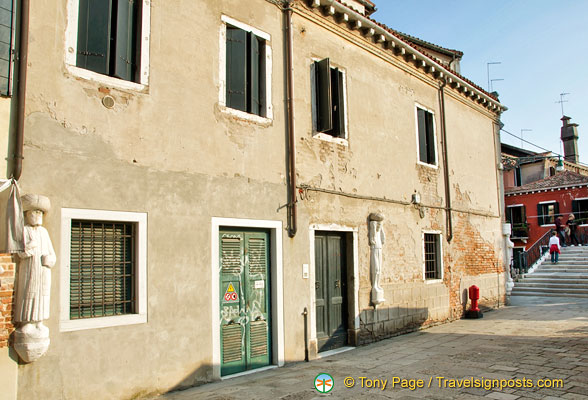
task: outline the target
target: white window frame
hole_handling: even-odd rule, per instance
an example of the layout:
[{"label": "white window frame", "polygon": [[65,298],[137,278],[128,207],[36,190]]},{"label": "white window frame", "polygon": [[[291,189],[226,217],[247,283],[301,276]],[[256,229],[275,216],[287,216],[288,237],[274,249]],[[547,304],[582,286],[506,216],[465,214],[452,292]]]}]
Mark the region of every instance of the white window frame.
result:
[{"label": "white window frame", "polygon": [[[415,124],[416,144],[416,148],[417,164],[438,170],[439,166],[438,147],[436,122],[435,113],[433,110],[426,107],[418,103],[415,103]],[[420,149],[419,134],[418,113],[418,109],[421,109],[432,114],[433,116],[432,120],[433,122],[433,133],[435,149],[434,148],[435,160],[435,164],[430,164],[420,161]]]},{"label": "white window frame", "polygon": [[349,146],[349,135],[348,112],[347,83],[347,74],[344,68],[337,64],[331,63],[331,67],[338,68],[343,77],[343,100],[345,105],[344,110],[344,137],[334,137],[331,135],[317,131],[318,121],[317,93],[316,88],[316,83],[315,62],[321,61],[321,58],[312,57],[310,67],[311,97],[312,133],[314,139],[315,138],[321,140],[346,146]]},{"label": "white window frame", "polygon": [[[558,201],[556,200],[551,200],[547,201],[543,201],[536,203],[539,205],[554,204],[558,204]],[[539,225],[542,227],[551,227],[555,226],[555,223],[551,224],[547,224]],[[558,215],[554,215],[554,222],[558,217]]]},{"label": "white window frame", "polygon": [[[83,209],[61,208],[61,246],[60,301],[60,331],[64,332],[145,323],[147,322],[147,213],[142,213]],[[71,235],[71,223],[72,219],[104,221],[117,221],[137,224],[135,241],[136,247],[136,313],[123,315],[70,320],[70,257]]]},{"label": "white window frame", "polygon": [[[443,273],[444,269],[443,260],[443,235],[441,231],[433,230],[423,230],[421,238],[422,246],[422,277],[424,282],[428,284],[442,282],[444,274]],[[439,236],[439,278],[433,279],[426,279],[426,260],[425,251],[426,253],[425,244],[425,234],[434,234]]]},{"label": "white window frame", "polygon": [[[226,114],[261,124],[268,124],[272,122],[273,118],[273,112],[271,92],[272,72],[272,60],[271,35],[267,33],[243,23],[225,15],[221,16],[219,47],[219,106],[221,111]],[[227,24],[251,33],[260,38],[265,40],[264,50],[265,64],[265,117],[249,113],[239,110],[231,108],[226,105],[226,28]]]},{"label": "white window frame", "polygon": [[[581,198],[575,198],[571,200],[580,201],[588,201],[588,197],[583,197]],[[583,226],[588,226],[588,224],[581,224],[577,226],[585,227]]]},{"label": "white window frame", "polygon": [[141,33],[141,48],[140,61],[139,82],[133,82],[109,76],[85,69],[76,66],[77,54],[78,19],[79,9],[79,0],[68,0],[67,7],[67,23],[65,39],[65,63],[67,71],[73,75],[80,78],[100,83],[114,88],[135,90],[139,91],[143,90],[148,86],[149,76],[149,62],[150,56],[149,52],[150,42],[150,0],[142,0]]}]

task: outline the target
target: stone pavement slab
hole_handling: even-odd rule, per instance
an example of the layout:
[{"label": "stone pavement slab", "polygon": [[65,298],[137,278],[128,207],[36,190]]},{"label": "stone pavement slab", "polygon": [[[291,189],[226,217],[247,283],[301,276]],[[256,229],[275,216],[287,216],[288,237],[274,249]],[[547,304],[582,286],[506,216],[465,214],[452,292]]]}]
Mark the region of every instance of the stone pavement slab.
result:
[{"label": "stone pavement slab", "polygon": [[[328,397],[346,399],[499,399],[510,400],[533,399],[588,399],[588,298],[544,298],[520,296],[512,298],[509,306],[486,313],[482,319],[457,321],[375,343],[315,361],[289,364],[283,367],[221,381],[186,390],[159,395],[158,400],[188,400],[193,399],[238,400],[257,399],[312,400]],[[329,394],[321,394],[314,387],[314,379],[320,373],[328,373],[333,377],[334,387]]]}]

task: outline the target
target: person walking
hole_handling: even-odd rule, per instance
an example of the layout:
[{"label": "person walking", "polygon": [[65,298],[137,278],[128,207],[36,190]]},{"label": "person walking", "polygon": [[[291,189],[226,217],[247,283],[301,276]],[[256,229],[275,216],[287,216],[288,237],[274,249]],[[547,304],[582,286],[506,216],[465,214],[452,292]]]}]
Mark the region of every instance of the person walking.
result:
[{"label": "person walking", "polygon": [[560,240],[557,234],[557,231],[553,231],[552,237],[550,238],[549,243],[549,249],[551,256],[551,262],[554,263],[558,263],[558,259],[560,252]]},{"label": "person walking", "polygon": [[564,228],[561,216],[558,216],[555,220],[556,232],[560,240],[562,246],[566,248],[566,243],[565,239]]},{"label": "person walking", "polygon": [[579,246],[579,242],[576,235],[577,223],[576,223],[574,214],[570,214],[566,223],[566,224],[569,228],[569,231],[570,245],[574,246],[574,244]]}]

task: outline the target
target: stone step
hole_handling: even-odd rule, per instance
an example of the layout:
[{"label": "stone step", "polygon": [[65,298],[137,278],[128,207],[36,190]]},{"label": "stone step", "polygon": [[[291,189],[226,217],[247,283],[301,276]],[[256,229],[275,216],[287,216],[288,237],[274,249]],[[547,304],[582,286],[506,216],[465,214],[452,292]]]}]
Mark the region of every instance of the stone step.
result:
[{"label": "stone step", "polygon": [[588,277],[582,277],[574,279],[570,279],[566,276],[562,277],[563,276],[555,276],[551,275],[547,276],[543,275],[544,276],[536,276],[535,274],[531,274],[526,276],[523,280],[518,281],[517,284],[522,282],[539,283],[543,283],[548,284],[552,283],[573,285],[574,284],[588,284]]},{"label": "stone step", "polygon": [[588,297],[588,294],[585,295],[581,294],[566,294],[560,293],[556,294],[550,293],[530,292],[532,291],[526,292],[521,292],[515,293],[513,288],[513,290],[511,294],[511,296],[526,296],[547,297]]},{"label": "stone step", "polygon": [[564,294],[580,294],[588,296],[588,289],[561,288],[560,289],[556,288],[531,287],[524,287],[516,286],[512,289],[512,293],[519,293],[532,292],[541,293]]},{"label": "stone step", "polygon": [[555,266],[547,268],[543,266],[542,266],[536,270],[536,272],[553,273],[574,273],[578,275],[583,275],[588,274],[588,268],[579,268],[562,266],[558,265],[553,265]]},{"label": "stone step", "polygon": [[575,289],[584,289],[588,290],[588,280],[582,283],[574,282],[575,281],[562,282],[558,280],[549,282],[541,279],[541,281],[525,279],[516,283],[516,287],[520,288],[521,287],[534,287],[547,288],[564,289],[568,288]]},{"label": "stone step", "polygon": [[[572,260],[566,259],[562,257],[559,257],[558,262],[559,264],[572,265],[583,266],[588,267],[588,261],[582,261]],[[551,259],[549,258],[543,262],[543,265],[548,265],[551,263]]]}]

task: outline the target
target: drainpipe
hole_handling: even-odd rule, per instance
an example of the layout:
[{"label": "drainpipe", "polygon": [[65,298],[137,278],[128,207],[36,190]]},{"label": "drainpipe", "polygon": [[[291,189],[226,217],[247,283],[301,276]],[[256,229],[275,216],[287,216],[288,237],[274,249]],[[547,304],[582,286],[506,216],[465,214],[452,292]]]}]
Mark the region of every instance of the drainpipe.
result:
[{"label": "drainpipe", "polygon": [[283,10],[285,14],[286,48],[286,59],[287,69],[286,73],[287,85],[288,131],[288,152],[290,187],[290,194],[288,204],[289,211],[288,216],[289,220],[288,233],[292,239],[297,233],[297,215],[296,176],[295,153],[294,122],[293,85],[293,47],[292,10],[290,7],[292,0],[285,1]]},{"label": "drainpipe", "polygon": [[444,79],[439,89],[441,110],[441,127],[442,143],[443,161],[444,175],[445,191],[446,213],[447,239],[447,242],[450,243],[453,237],[451,206],[450,184],[449,179],[448,161],[447,157],[448,151],[447,145],[446,124],[444,89],[447,83]]},{"label": "drainpipe", "polygon": [[29,23],[29,0],[21,0],[20,21],[20,28],[19,51],[17,55],[19,60],[18,67],[17,111],[17,121],[15,143],[13,157],[14,162],[11,177],[17,180],[21,177],[22,170],[24,131],[25,101],[27,64]]}]

